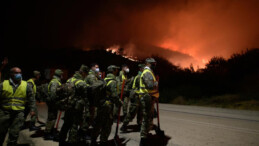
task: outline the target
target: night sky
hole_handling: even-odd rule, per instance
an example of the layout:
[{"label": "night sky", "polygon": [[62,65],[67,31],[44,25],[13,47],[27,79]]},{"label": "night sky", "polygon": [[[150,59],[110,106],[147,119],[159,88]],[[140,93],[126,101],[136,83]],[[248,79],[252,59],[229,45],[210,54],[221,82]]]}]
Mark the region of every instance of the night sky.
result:
[{"label": "night sky", "polygon": [[69,48],[76,48],[84,50],[91,49],[95,49],[95,45],[100,45],[106,48],[117,46],[125,48],[125,53],[134,56],[142,56],[156,54],[164,57],[174,64],[186,67],[191,63],[197,66],[203,67],[211,57],[216,56],[230,57],[233,53],[237,53],[248,48],[259,48],[259,0],[150,0],[146,1],[132,0],[112,0],[108,1],[96,0],[89,1],[85,0],[80,1],[62,0],[49,1],[37,0],[18,0],[16,1],[7,1],[1,2],[1,19],[0,48],[4,51],[14,52],[18,50],[25,52],[37,53],[38,50],[45,51],[51,51],[52,49]]}]

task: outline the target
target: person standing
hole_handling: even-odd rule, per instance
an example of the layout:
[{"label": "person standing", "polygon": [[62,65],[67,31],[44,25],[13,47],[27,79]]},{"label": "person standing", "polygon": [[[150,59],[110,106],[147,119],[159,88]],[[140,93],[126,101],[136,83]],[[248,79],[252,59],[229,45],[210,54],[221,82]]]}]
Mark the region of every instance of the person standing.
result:
[{"label": "person standing", "polygon": [[138,67],[139,67],[139,71],[137,75],[135,76],[132,87],[130,94],[130,98],[131,104],[130,102],[129,113],[128,111],[127,115],[123,121],[123,124],[120,130],[124,132],[126,132],[127,128],[127,126],[129,123],[129,122],[133,120],[136,115],[137,115],[137,123],[139,126],[140,127],[142,119],[141,113],[139,93],[139,89],[140,77],[142,73],[145,66],[145,64],[139,64]]},{"label": "person standing", "polygon": [[156,80],[153,70],[155,69],[156,65],[156,61],[152,58],[147,58],[145,62],[145,67],[143,72],[140,77],[140,88],[139,92],[141,105],[142,109],[143,118],[141,128],[140,135],[141,137],[140,146],[144,146],[147,145],[147,137],[149,132],[153,126],[154,105],[154,97],[151,95],[158,93],[157,86],[158,88],[158,83]]},{"label": "person standing", "polygon": [[106,83],[106,97],[103,97],[99,102],[97,109],[97,116],[95,121],[96,123],[94,127],[93,126],[93,130],[91,138],[91,145],[95,145],[96,144],[96,140],[99,134],[100,134],[100,144],[105,146],[106,145],[107,145],[108,138],[110,134],[113,122],[113,110],[114,104],[118,107],[122,105],[122,101],[120,99],[118,95],[117,86],[116,75],[118,72],[119,67],[118,67],[114,65],[111,65],[107,68],[108,72],[108,73],[105,79],[104,79]]},{"label": "person standing", "polygon": [[30,108],[30,115],[33,116],[35,115],[35,100],[33,94],[33,89],[29,86],[27,82],[22,80],[22,72],[20,68],[16,67],[15,67],[10,70],[10,74],[11,76],[9,80],[5,80],[4,82],[0,84],[0,138],[0,145],[3,145],[7,132],[9,131],[9,138],[7,144],[9,146],[13,146],[17,145],[17,141],[19,134],[19,132],[24,122],[24,117],[25,103],[27,99],[29,110]]},{"label": "person standing", "polygon": [[[34,95],[34,99],[36,102],[36,97],[35,99],[37,92],[37,88],[35,82],[39,81],[41,75],[40,72],[35,70],[34,72],[33,70],[33,77],[27,81],[28,85],[30,85],[32,87]],[[40,127],[36,127],[35,125],[38,115],[38,111],[36,107],[35,110],[35,115],[30,117],[32,118],[31,119],[29,129],[30,131],[39,130],[40,130]],[[25,121],[27,116],[28,115],[27,112],[25,112]],[[25,111],[29,111],[26,109],[25,109]]]},{"label": "person standing", "polygon": [[68,144],[73,145],[74,145],[78,144],[79,140],[80,140],[78,136],[78,127],[80,126],[81,122],[83,119],[83,114],[84,108],[88,109],[89,107],[89,102],[87,96],[87,86],[83,79],[85,78],[88,70],[87,66],[82,65],[79,71],[76,72],[73,76],[73,77],[68,80],[66,83],[71,85],[73,92],[72,98],[68,102],[70,108],[68,108],[65,112],[64,120],[64,124],[63,124],[60,132],[60,136],[59,145],[61,146],[66,145],[65,141],[67,137],[68,131],[69,133],[68,140]]},{"label": "person standing", "polygon": [[47,140],[53,140],[54,138],[55,131],[54,130],[54,126],[56,121],[58,110],[57,106],[56,105],[57,100],[58,96],[57,98],[56,93],[57,88],[61,86],[61,80],[63,77],[63,71],[59,69],[56,69],[54,73],[53,77],[48,86],[48,95],[46,103],[47,103],[48,109],[48,116],[46,124],[44,139]]}]

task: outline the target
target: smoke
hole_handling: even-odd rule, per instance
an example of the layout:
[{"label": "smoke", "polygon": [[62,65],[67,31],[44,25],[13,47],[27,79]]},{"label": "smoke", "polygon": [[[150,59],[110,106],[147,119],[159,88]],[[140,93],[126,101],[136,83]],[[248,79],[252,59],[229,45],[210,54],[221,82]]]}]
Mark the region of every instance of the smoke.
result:
[{"label": "smoke", "polygon": [[6,23],[4,32],[5,36],[0,36],[5,40],[10,38],[9,46],[14,39],[20,40],[17,44],[21,44],[31,48],[39,47],[44,48],[60,48],[65,47],[88,48],[98,45],[108,48],[115,45],[123,47],[129,55],[146,56],[153,54],[164,57],[173,63],[184,67],[188,66],[192,63],[194,67],[198,66],[203,67],[212,56],[221,56],[227,58],[232,54],[248,48],[254,48],[259,47],[259,0],[164,0],[160,1],[154,0],[145,1],[133,0],[126,0],[120,1],[116,0],[106,1],[62,1],[49,2],[37,1],[33,3],[22,2],[9,6],[5,6],[6,15],[4,19]]},{"label": "smoke", "polygon": [[108,3],[100,7],[99,12],[95,19],[90,23],[92,27],[85,25],[84,30],[77,42],[77,46],[81,46],[97,44],[102,44],[106,46],[111,46],[115,44],[119,44],[125,47],[131,55],[156,54],[165,57],[172,62],[185,67],[191,65],[203,67],[212,56],[221,56],[227,58],[232,54],[248,48],[259,47],[259,8],[259,2],[256,0],[242,1],[244,0],[214,0],[210,1],[206,0],[199,0],[197,1],[163,1],[139,2],[135,1],[126,3]]}]

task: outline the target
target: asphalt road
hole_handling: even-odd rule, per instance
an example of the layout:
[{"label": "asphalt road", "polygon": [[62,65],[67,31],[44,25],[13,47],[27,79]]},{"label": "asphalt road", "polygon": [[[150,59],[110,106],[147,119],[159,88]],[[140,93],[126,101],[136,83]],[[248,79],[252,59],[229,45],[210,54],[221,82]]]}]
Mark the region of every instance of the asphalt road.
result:
[{"label": "asphalt road", "polygon": [[[203,146],[207,145],[212,146],[254,146],[252,145],[259,146],[259,112],[257,111],[234,110],[217,108],[213,108],[190,106],[185,106],[164,104],[160,104],[160,109],[161,129],[165,131],[166,137],[162,138],[156,135],[153,130],[149,139],[150,143],[154,145],[191,146]],[[58,142],[48,141],[44,141],[41,136],[43,131],[31,132],[27,129],[20,132],[19,143],[29,143],[36,146],[58,146]],[[125,133],[118,133],[124,145],[133,146],[138,145],[140,140],[140,135],[136,128],[136,122],[135,120],[129,124],[129,130],[133,132]],[[45,122],[47,117],[47,108],[45,104],[38,104],[39,116],[40,120]],[[113,124],[112,132],[109,139],[111,143],[115,132],[115,124]],[[60,121],[59,128],[62,126],[63,121]],[[156,123],[156,119],[154,119],[154,123]]]}]

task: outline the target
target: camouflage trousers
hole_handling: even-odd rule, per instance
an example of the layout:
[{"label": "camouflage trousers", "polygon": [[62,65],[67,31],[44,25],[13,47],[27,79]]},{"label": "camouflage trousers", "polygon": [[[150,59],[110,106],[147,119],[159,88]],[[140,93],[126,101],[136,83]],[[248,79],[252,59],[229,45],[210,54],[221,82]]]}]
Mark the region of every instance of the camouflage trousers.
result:
[{"label": "camouflage trousers", "polygon": [[97,113],[96,120],[95,118],[96,123],[93,129],[92,135],[92,139],[95,141],[100,133],[100,142],[107,142],[110,134],[113,122],[113,104],[106,102],[103,105],[97,108]]},{"label": "camouflage trousers", "polygon": [[82,118],[83,113],[82,109],[81,111],[73,109],[69,109],[65,111],[64,120],[64,124],[62,126],[60,133],[60,142],[65,142],[65,141],[67,137],[68,132],[69,132],[68,141],[70,143],[75,143],[79,141],[78,130],[78,128],[82,121],[83,117]]},{"label": "camouflage trousers", "polygon": [[55,104],[47,103],[48,107],[48,116],[46,124],[45,133],[49,133],[53,132],[55,124],[57,117],[58,110]]},{"label": "camouflage trousers", "polygon": [[143,118],[141,128],[140,134],[141,138],[147,138],[147,136],[149,132],[153,126],[154,107],[154,101],[152,97],[148,94],[145,94],[140,96],[140,102],[141,102]]},{"label": "camouflage trousers", "polygon": [[[36,107],[35,109],[35,115],[30,117],[31,118],[30,122],[31,120],[31,123],[35,124],[37,120],[38,115],[38,111]],[[24,118],[26,121],[28,114],[29,116],[30,110],[30,109],[27,104],[24,111]]]},{"label": "camouflage trousers", "polygon": [[130,104],[129,111],[123,122],[123,125],[126,126],[130,123],[128,122],[131,122],[135,117],[137,114],[137,124],[140,125],[142,120],[142,116],[141,109],[140,99],[138,94],[132,93],[134,95],[130,96],[130,102],[131,102]]},{"label": "camouflage trousers", "polygon": [[19,137],[19,132],[24,122],[24,111],[7,111],[0,109],[0,141],[0,145],[3,145],[5,138],[5,137],[7,133],[9,128],[9,138],[7,144],[9,146],[15,146],[17,145],[18,135]]},{"label": "camouflage trousers", "polygon": [[128,108],[129,102],[130,101],[129,97],[124,96],[123,103],[123,108],[122,106],[123,110],[123,116],[126,116],[128,112]]}]

